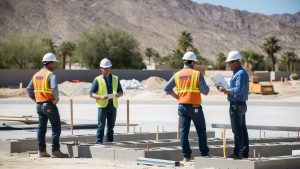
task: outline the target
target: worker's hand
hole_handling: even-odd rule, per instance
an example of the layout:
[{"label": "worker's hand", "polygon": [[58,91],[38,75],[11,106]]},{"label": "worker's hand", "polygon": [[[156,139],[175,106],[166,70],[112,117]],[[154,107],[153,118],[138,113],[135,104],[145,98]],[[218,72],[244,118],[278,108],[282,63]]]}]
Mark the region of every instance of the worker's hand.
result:
[{"label": "worker's hand", "polygon": [[122,94],[124,93],[116,93],[116,97],[118,98],[124,95]]},{"label": "worker's hand", "polygon": [[216,85],[217,90],[219,90],[220,86]]},{"label": "worker's hand", "polygon": [[109,98],[108,97],[107,95],[103,96],[99,96],[99,99],[105,100]]},{"label": "worker's hand", "polygon": [[232,92],[230,90],[222,87],[219,87],[218,91],[219,89],[219,91],[224,93],[225,94],[230,94]]}]

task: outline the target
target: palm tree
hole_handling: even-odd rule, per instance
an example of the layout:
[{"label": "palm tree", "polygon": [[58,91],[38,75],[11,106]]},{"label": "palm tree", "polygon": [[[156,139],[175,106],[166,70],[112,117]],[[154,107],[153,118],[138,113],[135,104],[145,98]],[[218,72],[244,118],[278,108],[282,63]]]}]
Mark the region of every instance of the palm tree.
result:
[{"label": "palm tree", "polygon": [[193,44],[192,46],[193,41],[192,37],[190,33],[186,31],[182,31],[182,33],[181,31],[177,41],[177,48],[183,53],[187,52],[187,51],[189,48],[193,50],[194,49]]},{"label": "palm tree", "polygon": [[48,46],[51,53],[55,53],[55,50],[57,46],[55,45],[52,39],[48,38],[42,38],[41,41],[47,45],[45,46]]},{"label": "palm tree", "polygon": [[241,53],[243,59],[244,65],[245,68],[248,69],[252,70],[252,66],[253,62],[252,64],[253,53],[250,51],[243,51],[239,52]]},{"label": "palm tree", "polygon": [[295,64],[297,60],[297,56],[294,52],[290,51],[286,51],[288,52],[284,52],[282,56],[282,61],[285,65],[286,67],[286,71],[291,71],[291,70],[295,71]]},{"label": "palm tree", "polygon": [[69,65],[69,69],[71,69],[71,56],[72,57],[74,52],[76,48],[76,44],[73,43],[69,41],[66,41],[62,43],[59,47],[59,54],[62,58],[63,56],[63,61],[62,65],[63,67],[61,68],[65,69],[66,59],[67,55],[68,56],[70,57]]},{"label": "palm tree", "polygon": [[226,58],[225,54],[221,52],[222,53],[218,53],[217,55],[216,64],[216,68],[219,70],[225,70],[226,68],[226,63],[225,62]]},{"label": "palm tree", "polygon": [[277,37],[272,36],[270,37],[265,38],[265,41],[261,47],[267,54],[268,56],[272,61],[272,71],[275,71],[276,60],[276,56],[274,54],[281,50],[281,47],[277,44],[279,43],[279,39],[275,38]]},{"label": "palm tree", "polygon": [[152,48],[146,48],[145,50],[145,54],[148,58],[149,60],[149,64],[150,66],[150,61],[151,57],[153,57],[155,53],[155,50]]}]

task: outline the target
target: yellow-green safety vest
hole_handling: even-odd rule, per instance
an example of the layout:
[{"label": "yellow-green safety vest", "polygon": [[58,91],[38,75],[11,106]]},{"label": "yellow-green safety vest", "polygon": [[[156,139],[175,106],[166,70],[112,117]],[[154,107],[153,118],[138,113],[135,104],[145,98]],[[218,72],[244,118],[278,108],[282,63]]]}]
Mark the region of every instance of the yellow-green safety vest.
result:
[{"label": "yellow-green safety vest", "polygon": [[[109,94],[107,92],[107,86],[103,77],[103,75],[99,75],[101,76],[96,77],[98,84],[98,89],[97,94],[101,96]],[[112,75],[112,86],[113,94],[115,94],[117,93],[118,83],[118,77],[114,75]],[[108,99],[104,100],[96,99],[96,106],[102,108],[103,108],[107,107],[108,103]],[[116,109],[118,106],[118,100],[116,96],[114,96],[113,99],[113,104]]]}]

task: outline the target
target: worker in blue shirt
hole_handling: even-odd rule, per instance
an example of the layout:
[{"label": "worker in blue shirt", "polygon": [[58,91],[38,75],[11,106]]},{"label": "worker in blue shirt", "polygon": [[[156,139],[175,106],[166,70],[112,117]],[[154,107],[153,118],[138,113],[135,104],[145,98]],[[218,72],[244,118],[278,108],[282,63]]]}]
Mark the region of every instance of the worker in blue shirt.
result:
[{"label": "worker in blue shirt", "polygon": [[[180,142],[182,149],[183,160],[186,162],[190,161],[192,152],[189,142],[188,137],[190,129],[191,120],[193,120],[197,133],[198,137],[200,154],[202,156],[209,156],[209,149],[207,145],[206,125],[204,116],[201,104],[202,102],[201,93],[205,95],[209,94],[209,88],[206,84],[205,80],[202,74],[198,71],[193,69],[197,61],[195,53],[189,51],[185,53],[182,59],[184,63],[184,67],[178,72],[168,81],[164,88],[165,92],[173,97],[178,100],[178,112],[180,123]],[[176,85],[177,93],[174,92],[173,89]]]},{"label": "worker in blue shirt", "polygon": [[123,96],[123,91],[118,77],[111,74],[111,68],[112,64],[111,61],[105,58],[100,61],[100,66],[102,74],[95,78],[92,85],[90,92],[90,97],[96,99],[96,105],[98,108],[98,125],[96,135],[96,144],[103,144],[104,131],[107,120],[106,142],[113,142],[114,127],[115,125],[117,112],[118,102],[119,97]]},{"label": "worker in blue shirt", "polygon": [[230,158],[237,159],[248,158],[249,148],[249,141],[247,129],[246,124],[245,114],[247,110],[247,106],[246,101],[248,100],[249,88],[249,78],[246,70],[242,68],[240,61],[242,58],[239,52],[235,51],[231,51],[228,56],[226,61],[233,72],[233,75],[230,81],[230,88],[227,89],[222,87],[217,86],[218,90],[228,95],[228,101],[230,102],[230,106],[229,110],[230,116],[231,121],[232,131],[234,135],[234,142],[235,146],[233,154],[228,157]]}]

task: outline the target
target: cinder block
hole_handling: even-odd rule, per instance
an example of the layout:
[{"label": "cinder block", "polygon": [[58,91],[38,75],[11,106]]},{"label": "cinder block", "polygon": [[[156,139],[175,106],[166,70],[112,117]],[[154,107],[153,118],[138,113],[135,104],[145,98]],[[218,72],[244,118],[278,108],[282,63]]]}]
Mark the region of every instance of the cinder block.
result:
[{"label": "cinder block", "polygon": [[115,148],[111,147],[112,146],[98,145],[93,145],[95,146],[90,146],[91,157],[94,158],[101,158],[99,159],[114,161],[115,159]]},{"label": "cinder block", "polygon": [[75,145],[72,147],[77,147],[78,151],[78,157],[81,158],[91,158],[92,156],[90,149],[91,144],[81,144],[79,145]]},{"label": "cinder block", "polygon": [[235,160],[231,159],[215,158],[196,157],[195,156],[195,161],[194,163],[195,169],[205,169],[209,168],[228,169],[255,169],[255,164],[253,161],[247,160]]},{"label": "cinder block", "polygon": [[32,151],[36,151],[38,150],[37,139],[35,138],[28,138],[20,140],[21,143],[20,152]]},{"label": "cinder block", "polygon": [[284,169],[282,168],[291,169],[298,169],[300,165],[300,157],[298,156],[275,156],[277,157],[256,159],[257,160],[249,159],[237,160],[221,158],[208,158],[196,157],[195,160],[195,168],[198,169],[214,168],[223,169]]},{"label": "cinder block", "polygon": [[0,151],[6,153],[20,153],[21,151],[21,142],[17,140],[6,140],[4,141],[0,141]]},{"label": "cinder block", "polygon": [[145,151],[145,157],[148,158],[152,158],[168,160],[172,160],[177,161],[181,159],[183,159],[182,158],[180,154],[181,151],[179,147],[158,147],[154,148],[151,148],[150,151]]},{"label": "cinder block", "polygon": [[131,149],[123,148],[121,149],[115,149],[115,161],[128,161],[132,162],[136,160],[139,157],[145,157],[145,150],[143,149]]}]

